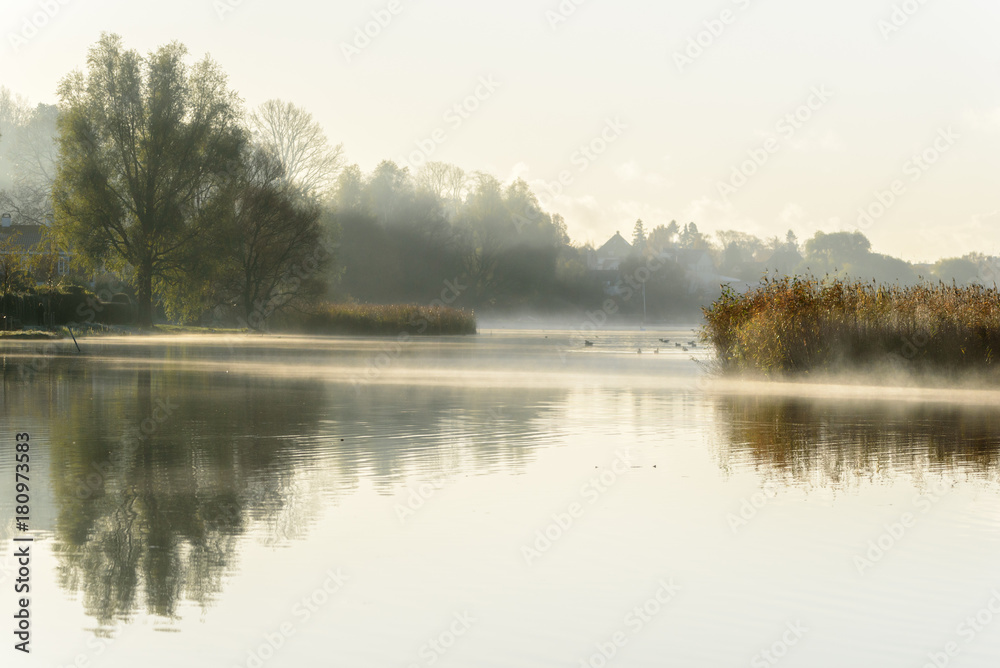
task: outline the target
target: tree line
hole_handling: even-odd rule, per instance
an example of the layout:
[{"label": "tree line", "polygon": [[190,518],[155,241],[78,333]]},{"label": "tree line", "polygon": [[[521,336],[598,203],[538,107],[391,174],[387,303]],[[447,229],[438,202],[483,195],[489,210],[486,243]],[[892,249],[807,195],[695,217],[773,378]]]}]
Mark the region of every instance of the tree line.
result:
[{"label": "tree line", "polygon": [[[103,34],[87,55],[86,68],[65,75],[58,88],[59,104],[34,106],[0,89],[0,210],[13,212],[19,222],[46,225],[49,261],[17,267],[12,249],[0,250],[4,292],[17,288],[16,277],[38,279],[58,248],[69,249],[79,283],[102,275],[127,282],[135,298],[140,326],[151,326],[158,311],[173,321],[229,321],[260,329],[276,314],[309,310],[324,301],[440,303],[478,309],[556,311],[589,308],[603,301],[610,281],[592,270],[595,248],[572,243],[561,215],[542,211],[537,197],[522,179],[505,184],[492,175],[430,161],[415,172],[386,160],[366,175],[357,165],[345,165],[343,146],[331,143],[309,111],[274,99],[247,113],[221,68],[208,57],[191,64],[186,47],[176,41],[143,55],[126,47],[119,35]],[[899,259],[874,253],[862,233],[819,233],[801,245],[793,233],[765,240],[735,229],[704,235],[693,222],[661,224],[648,231],[638,220],[632,234],[632,252],[619,269],[629,275],[651,254],[671,258],[643,287],[655,316],[696,307],[717,295],[692,292],[679,251],[707,252],[719,276],[754,282],[764,273],[846,274],[886,281],[916,282],[921,270]],[[984,258],[968,257],[939,262],[933,274],[963,282],[982,275]]]}]

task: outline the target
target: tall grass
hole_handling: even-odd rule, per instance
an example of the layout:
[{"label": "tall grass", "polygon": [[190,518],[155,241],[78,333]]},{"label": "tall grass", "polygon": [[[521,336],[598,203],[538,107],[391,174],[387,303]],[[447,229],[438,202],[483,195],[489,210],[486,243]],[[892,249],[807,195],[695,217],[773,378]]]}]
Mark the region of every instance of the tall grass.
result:
[{"label": "tall grass", "polygon": [[477,330],[476,318],[472,312],[443,306],[422,306],[405,304],[383,305],[357,304],[324,304],[314,312],[303,317],[298,328],[311,333],[324,334],[393,335],[405,333],[419,335],[458,335],[475,334]]},{"label": "tall grass", "polygon": [[909,287],[889,286],[838,279],[821,281],[813,278],[788,277],[764,280],[744,295],[727,289],[717,301],[703,310],[707,323],[701,336],[713,345],[723,372],[748,371],[774,375],[831,371],[841,367],[877,369],[885,363],[919,372],[996,371],[997,354],[1000,349],[1000,290],[974,285],[963,287],[927,283]]}]

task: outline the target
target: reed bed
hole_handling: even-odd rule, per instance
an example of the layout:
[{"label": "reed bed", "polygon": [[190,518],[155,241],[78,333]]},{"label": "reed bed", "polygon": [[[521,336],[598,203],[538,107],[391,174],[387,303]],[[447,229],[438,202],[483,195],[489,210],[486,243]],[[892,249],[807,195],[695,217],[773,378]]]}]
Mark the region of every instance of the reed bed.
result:
[{"label": "reed bed", "polygon": [[949,374],[996,372],[996,355],[1000,348],[1000,290],[979,285],[963,286],[925,283],[913,286],[883,285],[839,279],[821,280],[813,278],[785,277],[765,280],[743,295],[727,289],[715,303],[703,310],[707,322],[701,336],[714,347],[721,372],[753,372],[767,376],[863,369],[874,371],[889,367],[911,371]]},{"label": "reed bed", "polygon": [[302,328],[311,333],[326,334],[383,335],[398,335],[404,333],[414,335],[463,335],[474,334],[478,331],[475,316],[471,311],[443,306],[425,306],[405,304],[382,305],[362,304],[326,304],[304,318]]}]

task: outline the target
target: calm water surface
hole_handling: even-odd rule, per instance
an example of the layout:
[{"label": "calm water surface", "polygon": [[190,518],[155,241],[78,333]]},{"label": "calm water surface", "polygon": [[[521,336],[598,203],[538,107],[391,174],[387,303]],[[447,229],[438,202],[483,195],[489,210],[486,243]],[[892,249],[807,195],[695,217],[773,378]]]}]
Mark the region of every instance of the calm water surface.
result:
[{"label": "calm water surface", "polygon": [[[686,331],[603,332],[591,349],[569,331],[500,331],[456,339],[394,340],[280,338],[91,340],[44,353],[34,344],[3,344],[2,439],[27,430],[32,436],[33,665],[44,666],[612,666],[924,666],[995,667],[1000,659],[1000,401],[992,394],[718,385],[705,381],[702,348],[685,352],[656,338],[691,339]],[[0,462],[0,514],[5,550],[0,562],[0,607],[13,611],[13,454],[5,447]]]}]

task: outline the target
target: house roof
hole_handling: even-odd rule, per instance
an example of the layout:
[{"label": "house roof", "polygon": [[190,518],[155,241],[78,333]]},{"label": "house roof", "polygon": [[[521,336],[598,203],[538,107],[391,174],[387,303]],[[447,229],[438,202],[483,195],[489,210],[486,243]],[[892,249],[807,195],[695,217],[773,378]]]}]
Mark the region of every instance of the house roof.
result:
[{"label": "house roof", "polygon": [[598,257],[621,257],[626,255],[632,250],[632,245],[617,232],[612,237],[596,251]]},{"label": "house roof", "polygon": [[0,228],[0,243],[6,243],[10,241],[16,246],[26,250],[31,250],[37,247],[42,241],[45,227],[41,225],[15,225]]},{"label": "house roof", "polygon": [[678,262],[682,264],[693,265],[707,258],[707,259],[711,264],[711,256],[707,251],[700,249],[677,249],[675,252],[675,257]]}]

